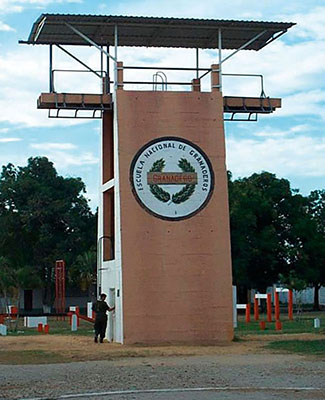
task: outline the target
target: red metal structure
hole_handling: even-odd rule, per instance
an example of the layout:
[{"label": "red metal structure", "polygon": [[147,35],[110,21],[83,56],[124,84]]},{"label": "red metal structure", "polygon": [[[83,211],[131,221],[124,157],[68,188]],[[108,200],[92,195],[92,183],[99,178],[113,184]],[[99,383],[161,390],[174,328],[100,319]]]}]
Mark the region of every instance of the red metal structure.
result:
[{"label": "red metal structure", "polygon": [[272,322],[272,306],[271,293],[268,293],[267,296],[267,320],[268,322]]},{"label": "red metal structure", "polygon": [[64,319],[65,307],[65,262],[62,260],[57,260],[55,266],[55,278],[56,288],[55,307],[57,315]]},{"label": "red metal structure", "polygon": [[280,320],[280,309],[279,292],[283,292],[288,293],[288,316],[289,320],[293,321],[293,293],[291,289],[287,289],[277,288],[276,287],[274,295],[275,301],[275,317],[276,321]]}]

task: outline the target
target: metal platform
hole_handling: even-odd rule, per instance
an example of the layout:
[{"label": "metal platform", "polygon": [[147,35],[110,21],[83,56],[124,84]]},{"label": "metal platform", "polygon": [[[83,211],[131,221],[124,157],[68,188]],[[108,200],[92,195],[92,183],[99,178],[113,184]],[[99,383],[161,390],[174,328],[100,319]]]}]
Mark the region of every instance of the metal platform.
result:
[{"label": "metal platform", "polygon": [[84,110],[108,110],[112,108],[112,98],[111,94],[88,94],[66,93],[42,93],[39,97],[37,101],[37,108],[42,109],[61,109]]},{"label": "metal platform", "polygon": [[103,110],[104,111],[112,110],[112,94],[88,94],[66,93],[42,93],[37,100],[37,109],[48,109],[48,118],[62,118],[95,119],[101,119]]},{"label": "metal platform", "polygon": [[259,114],[270,114],[274,112],[277,108],[281,108],[281,98],[259,97],[232,97],[226,96],[223,97],[224,107],[224,121],[232,121],[236,122],[243,121],[249,121],[256,122]]},{"label": "metal platform", "polygon": [[224,112],[231,113],[270,113],[274,112],[277,108],[281,108],[281,98],[257,97],[237,97],[223,96],[224,108]]},{"label": "metal platform", "polygon": [[[74,118],[79,118],[78,111],[106,111],[112,109],[112,94],[88,94],[66,93],[42,93],[38,99],[37,106],[40,109],[57,110],[58,112],[53,117],[60,118],[59,110],[68,110],[75,111]],[[233,115],[225,120],[236,121],[235,114],[247,114],[248,116],[247,121],[256,120],[251,118],[251,115],[255,114],[269,114],[281,107],[281,98],[257,97],[238,97],[226,96],[223,97],[224,113],[229,113]],[[93,116],[89,116],[88,118],[93,118]]]}]

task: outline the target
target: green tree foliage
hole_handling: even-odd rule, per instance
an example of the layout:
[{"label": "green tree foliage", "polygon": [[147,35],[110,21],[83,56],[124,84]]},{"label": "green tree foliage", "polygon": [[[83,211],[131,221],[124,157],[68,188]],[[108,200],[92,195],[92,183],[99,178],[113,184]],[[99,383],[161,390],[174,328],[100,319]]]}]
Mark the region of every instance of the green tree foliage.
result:
[{"label": "green tree foliage", "polygon": [[13,283],[11,271],[11,269],[9,266],[9,261],[6,257],[0,256],[0,296],[4,298],[5,304],[5,309],[1,310],[0,309],[0,313],[2,312],[6,312],[9,305],[9,298],[11,294],[11,290]]},{"label": "green tree foliage", "polygon": [[84,196],[85,186],[80,178],[65,178],[58,175],[52,163],[46,157],[37,157],[28,159],[27,167],[16,167],[11,164],[3,167],[0,179],[0,255],[6,257],[15,270],[27,265],[32,267],[39,274],[45,289],[44,304],[51,304],[51,285],[53,281],[53,269],[57,259],[64,259],[69,267],[78,255],[88,250],[96,241],[96,221],[88,205],[88,201]]},{"label": "green tree foliage", "polygon": [[263,291],[269,286],[279,281],[289,288],[300,291],[308,285],[315,288],[314,308],[319,310],[319,300],[318,295],[319,289],[325,282],[325,191],[314,191],[306,198],[290,188],[290,183],[284,179],[278,179],[274,174],[263,172],[249,177],[232,181],[229,173],[229,192],[232,250],[233,272],[235,284],[246,289],[253,288]]},{"label": "green tree foliage", "polygon": [[[319,310],[319,289],[325,282],[325,217],[325,198],[324,191],[314,191],[309,196],[297,198],[291,210],[294,217],[291,229],[291,242],[292,244],[288,250],[287,258],[290,265],[291,270],[289,274],[282,276],[286,281],[290,288],[290,282],[298,282],[298,287],[303,281],[306,285],[314,287],[314,309]],[[294,289],[299,290],[295,286]],[[295,277],[295,279],[290,278]]]},{"label": "green tree foliage", "polygon": [[322,285],[325,285],[325,190],[318,190],[312,192],[306,199],[305,213],[301,218],[300,224],[298,225],[296,234],[299,239],[300,264],[297,269],[299,273],[308,283],[314,287],[314,309],[319,311],[319,290]]},{"label": "green tree foliage", "polygon": [[90,249],[90,250],[78,255],[71,269],[70,274],[70,279],[79,285],[82,291],[88,290],[89,297],[92,297],[94,295],[90,291],[96,281],[97,273],[97,268],[96,270],[97,262],[97,254],[94,249]]},{"label": "green tree foliage", "polygon": [[[40,278],[34,268],[27,266],[23,266],[17,267],[10,265],[10,261],[6,257],[0,256],[0,294],[4,299],[6,307],[2,311],[6,313],[9,305],[16,305],[18,310],[18,317],[19,315],[19,310],[21,289],[34,289],[40,287],[42,284]],[[17,331],[18,319],[17,317],[14,327]]]},{"label": "green tree foliage", "polygon": [[230,212],[233,268],[235,284],[257,289],[263,293],[267,286],[278,281],[279,273],[287,273],[290,269],[288,253],[292,244],[291,231],[293,215],[292,208],[296,196],[301,197],[292,192],[289,182],[285,179],[279,179],[273,174],[264,172],[260,174],[254,174],[248,178],[238,179],[232,183],[230,179],[229,186]]}]

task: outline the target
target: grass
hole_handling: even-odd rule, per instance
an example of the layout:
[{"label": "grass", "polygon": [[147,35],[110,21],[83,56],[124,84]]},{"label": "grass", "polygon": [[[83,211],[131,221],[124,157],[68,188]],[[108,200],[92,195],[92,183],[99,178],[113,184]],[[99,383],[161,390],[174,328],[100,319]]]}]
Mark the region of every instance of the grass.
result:
[{"label": "grass", "polygon": [[[234,343],[228,347],[213,346],[206,348],[199,346],[193,348],[178,346],[165,347],[121,346],[114,343],[103,347],[95,345],[92,338],[94,325],[81,319],[78,331],[72,332],[70,326],[68,317],[64,320],[58,320],[54,317],[47,318],[50,328],[49,336],[38,332],[36,328],[27,328],[23,326],[23,319],[20,319],[17,332],[8,332],[8,341],[0,339],[0,364],[41,364],[104,359],[109,360],[128,357],[175,356],[184,355],[182,356],[209,354],[229,354],[233,351],[272,351],[284,353],[293,353],[319,357],[325,357],[325,312],[320,313],[306,313],[293,321],[290,321],[282,315],[283,331],[275,331],[275,323],[266,323],[266,330],[260,331],[259,322],[252,321],[246,325],[243,315],[239,316],[238,327],[235,331]],[[316,317],[321,319],[321,329],[314,329],[314,321]],[[298,334],[289,338],[286,334]],[[261,315],[261,320],[265,320],[265,316]],[[35,336],[31,338],[25,336]],[[303,336],[299,334],[308,334]]]},{"label": "grass", "polygon": [[[298,318],[295,316],[293,321],[288,320],[286,316],[281,318],[282,326],[282,331],[276,331],[274,321],[270,323],[266,322],[266,328],[263,332],[260,328],[259,322],[263,320],[266,321],[265,315],[260,316],[260,321],[253,321],[253,315],[250,323],[246,323],[243,316],[239,316],[238,325],[236,329],[236,336],[244,336],[250,334],[259,334],[263,335],[281,333],[289,334],[298,333],[325,333],[325,312],[321,312],[317,313],[306,313],[302,316]],[[314,318],[321,318],[321,327],[314,329]]]},{"label": "grass", "polygon": [[325,356],[325,339],[319,340],[289,340],[275,341],[268,343],[265,347],[268,349],[275,350],[283,353],[284,352],[294,353],[306,355]]},{"label": "grass", "polygon": [[58,353],[53,352],[38,350],[20,350],[18,351],[0,351],[1,359],[1,364],[19,365],[34,364],[44,364],[55,363],[66,362],[65,356]]},{"label": "grass", "polygon": [[[65,318],[65,320],[57,320],[56,317],[48,317],[48,323],[50,328],[49,330],[49,334],[57,334],[79,336],[93,336],[94,331],[93,328],[93,324],[83,320],[80,320],[80,325],[77,331],[72,331],[69,322],[69,318]],[[26,336],[43,335],[43,333],[38,332],[37,328],[28,328],[23,326],[23,319],[20,319],[17,332],[11,329],[8,329],[8,336]]]}]

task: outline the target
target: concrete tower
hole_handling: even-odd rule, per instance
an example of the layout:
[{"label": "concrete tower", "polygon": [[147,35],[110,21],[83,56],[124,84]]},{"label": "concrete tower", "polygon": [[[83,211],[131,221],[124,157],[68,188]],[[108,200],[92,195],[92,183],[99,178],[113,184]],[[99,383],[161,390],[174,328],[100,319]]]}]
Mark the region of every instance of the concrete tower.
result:
[{"label": "concrete tower", "polygon": [[[260,97],[222,96],[222,64],[241,49],[259,50],[285,32],[293,23],[279,23],[189,19],[67,15],[55,15],[45,14],[35,22],[27,44],[48,44],[50,48],[50,91],[39,96],[38,107],[54,111],[58,117],[69,110],[77,117],[87,111],[102,119],[101,167],[98,250],[98,289],[108,294],[109,303],[116,306],[115,316],[109,317],[108,339],[123,343],[190,343],[205,344],[231,340],[233,336],[232,303],[232,279],[224,125],[225,114],[229,120],[251,120],[259,113],[271,113],[281,106],[280,99],[266,98],[262,84]],[[79,60],[85,68],[98,75],[104,85],[102,93],[88,95],[80,93],[57,93],[54,88],[52,47],[57,46],[67,53],[63,45],[91,45],[99,49],[101,57],[100,72],[93,70]],[[118,58],[118,46],[195,48],[195,68],[174,65],[158,68],[154,66],[125,66]],[[215,64],[203,67],[199,65],[199,49],[217,49]],[[143,71],[154,71],[153,80],[139,79]],[[167,74],[177,71],[180,81],[167,81]],[[135,78],[132,82],[124,77],[131,69]],[[226,57],[222,58],[222,49],[234,50]]]}]

